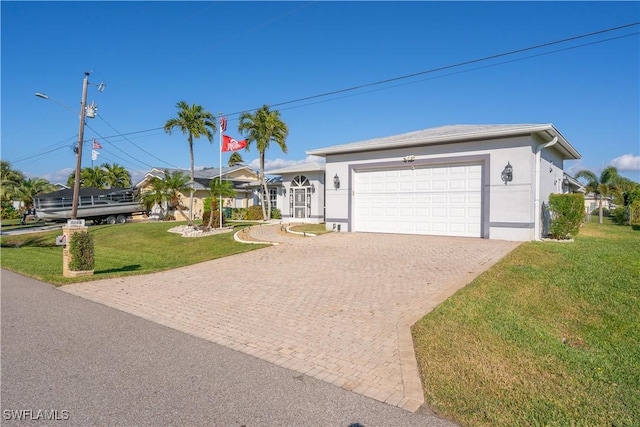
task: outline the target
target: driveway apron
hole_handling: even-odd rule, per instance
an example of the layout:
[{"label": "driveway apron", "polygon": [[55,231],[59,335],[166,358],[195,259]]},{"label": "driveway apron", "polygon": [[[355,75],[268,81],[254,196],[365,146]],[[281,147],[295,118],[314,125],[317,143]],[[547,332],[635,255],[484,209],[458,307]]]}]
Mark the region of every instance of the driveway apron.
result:
[{"label": "driveway apron", "polygon": [[72,284],[59,289],[216,343],[369,397],[415,412],[425,402],[413,348],[410,326],[517,246],[519,242],[447,237],[358,233],[333,233],[316,237],[282,236],[278,225],[257,227],[259,240],[269,239],[269,232],[279,245],[160,273]]}]

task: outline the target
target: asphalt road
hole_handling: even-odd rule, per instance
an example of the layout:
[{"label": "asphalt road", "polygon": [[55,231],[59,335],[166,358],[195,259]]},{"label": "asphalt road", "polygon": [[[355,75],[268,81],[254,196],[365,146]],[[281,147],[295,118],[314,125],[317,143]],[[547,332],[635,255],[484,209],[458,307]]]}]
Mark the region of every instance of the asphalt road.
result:
[{"label": "asphalt road", "polygon": [[[342,389],[255,358],[125,313],[59,291],[53,286],[3,270],[1,274],[1,425],[154,426],[296,426],[307,425],[338,426],[455,426],[450,422],[436,417],[422,409],[414,414]],[[53,421],[43,421],[47,418],[58,418]],[[15,421],[16,416],[27,420]]]}]

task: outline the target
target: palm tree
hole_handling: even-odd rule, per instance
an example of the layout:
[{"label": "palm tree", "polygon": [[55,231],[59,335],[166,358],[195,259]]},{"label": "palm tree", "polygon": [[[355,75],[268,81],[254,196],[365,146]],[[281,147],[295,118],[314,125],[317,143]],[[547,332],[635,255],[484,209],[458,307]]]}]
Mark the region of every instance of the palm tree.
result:
[{"label": "palm tree", "polygon": [[[86,167],[81,169],[80,184],[80,188],[87,188],[91,187],[100,189],[104,189],[106,186],[105,177],[106,175],[104,170],[97,166],[93,167]],[[74,185],[75,177],[75,171],[69,175],[67,182],[67,186],[71,187]]]},{"label": "palm tree", "polygon": [[231,167],[235,166],[239,164],[242,164],[244,161],[241,156],[238,152],[233,152],[230,157],[228,161],[228,166]]},{"label": "palm tree", "polygon": [[104,178],[105,184],[110,188],[124,188],[131,187],[131,176],[129,172],[123,167],[115,163],[111,164],[105,163],[101,166],[105,173]]},{"label": "palm tree", "polygon": [[33,199],[36,195],[57,190],[56,186],[50,183],[46,179],[40,178],[29,178],[20,182],[14,189],[14,195],[27,207],[33,204]]},{"label": "palm tree", "polygon": [[163,202],[167,202],[169,210],[177,209],[186,220],[191,227],[193,224],[190,218],[186,216],[182,208],[180,197],[180,193],[186,192],[190,188],[189,183],[189,177],[185,176],[181,171],[177,171],[171,172],[165,169],[163,178],[153,177],[151,183],[152,190],[145,193],[142,197],[144,206],[148,209],[152,208],[157,202],[161,207]]},{"label": "palm tree", "polygon": [[[211,181],[210,186],[210,194],[212,199],[211,206],[211,212],[208,223],[207,228],[210,229],[213,221],[214,204],[214,200],[220,200],[223,198],[230,198],[236,196],[236,192],[231,181],[221,181],[218,176]],[[222,210],[222,206],[218,206],[218,210]],[[222,223],[220,223],[220,227],[222,227]]]},{"label": "palm tree", "polygon": [[287,153],[286,139],[288,135],[288,126],[281,120],[279,111],[275,110],[271,111],[267,105],[264,105],[253,114],[246,112],[242,113],[239,119],[238,131],[242,133],[246,132],[247,144],[246,150],[250,149],[251,144],[255,143],[260,155],[260,178],[263,189],[263,202],[262,202],[263,218],[267,221],[271,216],[271,201],[269,195],[264,172],[265,152],[269,147],[270,142],[276,142],[284,153]]},{"label": "palm tree", "polygon": [[608,196],[616,187],[616,182],[619,177],[617,168],[608,165],[601,173],[599,178],[594,172],[587,170],[580,170],[575,174],[575,178],[580,179],[584,179],[588,182],[585,186],[587,191],[592,193],[597,197],[599,208],[599,223],[603,223],[603,214],[602,199]]},{"label": "palm tree", "polygon": [[10,162],[1,159],[0,164],[0,198],[3,203],[10,201],[14,194],[15,189],[25,178],[24,174],[21,171],[12,169]]},{"label": "palm tree", "polygon": [[189,217],[193,220],[194,169],[193,140],[204,136],[211,142],[216,131],[216,123],[215,116],[211,113],[205,110],[200,105],[192,104],[190,107],[185,101],[181,101],[176,104],[178,111],[177,117],[167,120],[164,126],[164,131],[170,135],[175,128],[179,129],[183,134],[188,135],[188,139],[190,154],[190,187]]}]

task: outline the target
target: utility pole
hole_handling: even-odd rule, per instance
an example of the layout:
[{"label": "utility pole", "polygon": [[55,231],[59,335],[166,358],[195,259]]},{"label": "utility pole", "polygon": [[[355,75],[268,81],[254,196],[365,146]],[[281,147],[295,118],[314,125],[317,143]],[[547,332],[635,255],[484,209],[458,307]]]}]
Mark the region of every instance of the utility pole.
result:
[{"label": "utility pole", "polygon": [[72,205],[71,219],[77,219],[77,213],[79,201],[79,195],[80,187],[82,154],[86,108],[87,91],[88,85],[89,72],[85,72],[85,76],[83,82],[80,116],[78,139],[77,151],[76,153],[77,157],[74,186]]}]

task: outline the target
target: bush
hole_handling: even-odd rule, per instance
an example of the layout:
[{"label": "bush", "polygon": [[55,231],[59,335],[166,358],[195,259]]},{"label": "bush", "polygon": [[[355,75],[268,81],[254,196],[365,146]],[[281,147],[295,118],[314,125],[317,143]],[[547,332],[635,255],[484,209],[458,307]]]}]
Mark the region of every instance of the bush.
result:
[{"label": "bush", "polygon": [[[607,217],[611,214],[610,213],[609,209],[603,207],[603,217]],[[597,206],[591,213],[591,215],[598,216],[599,216],[599,209]]]},{"label": "bush", "polygon": [[630,206],[630,222],[632,226],[640,225],[640,200],[634,200]]},{"label": "bush", "polygon": [[282,215],[280,210],[277,208],[273,208],[271,212],[271,218],[274,219],[282,219]]},{"label": "bush", "polygon": [[69,252],[70,256],[69,265],[69,269],[73,271],[85,271],[94,269],[94,245],[93,238],[88,232],[76,232],[71,235],[69,242]]},{"label": "bush", "polygon": [[577,234],[583,217],[584,203],[584,196],[581,194],[551,194],[549,197],[549,208],[551,212],[551,218],[550,233],[553,238],[560,239],[564,239]]},{"label": "bush", "polygon": [[[216,210],[217,211],[213,211],[213,215],[214,215],[211,225],[212,228],[220,228],[220,212]],[[208,226],[210,217],[211,215],[211,211],[206,211],[203,213],[202,222],[202,226],[204,227]],[[224,226],[225,219],[223,214],[223,223],[222,225]]]},{"label": "bush", "polygon": [[258,205],[255,205],[248,208],[245,220],[263,220],[264,218],[263,219],[262,207]]},{"label": "bush", "polygon": [[629,225],[630,215],[630,208],[626,206],[619,206],[611,211],[611,215],[614,223],[621,225]]},{"label": "bush", "polygon": [[245,220],[246,218],[247,212],[247,208],[233,208],[232,211],[231,215],[231,219],[236,220]]},{"label": "bush", "polygon": [[16,219],[20,218],[20,213],[19,211],[15,209],[13,205],[7,203],[6,206],[3,202],[1,209],[0,219]]}]

